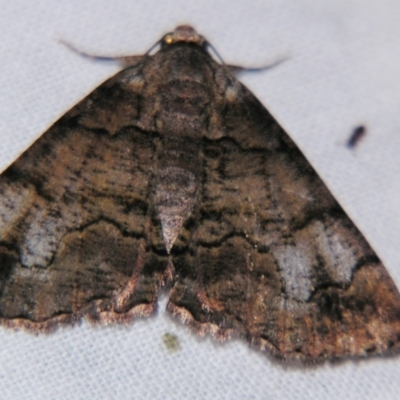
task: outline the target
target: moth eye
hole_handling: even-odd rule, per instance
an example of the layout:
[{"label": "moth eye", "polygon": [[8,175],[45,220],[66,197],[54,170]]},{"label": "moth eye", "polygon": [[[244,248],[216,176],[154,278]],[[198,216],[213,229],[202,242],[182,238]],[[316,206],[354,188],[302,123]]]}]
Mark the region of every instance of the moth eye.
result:
[{"label": "moth eye", "polygon": [[164,41],[165,44],[169,45],[173,43],[173,36],[170,34],[169,34],[165,36]]}]

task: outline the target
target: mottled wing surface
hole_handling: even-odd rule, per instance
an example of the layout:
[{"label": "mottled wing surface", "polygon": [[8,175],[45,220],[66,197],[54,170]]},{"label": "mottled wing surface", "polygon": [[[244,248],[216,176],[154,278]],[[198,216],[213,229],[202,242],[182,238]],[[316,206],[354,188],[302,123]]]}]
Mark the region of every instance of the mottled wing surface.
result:
[{"label": "mottled wing surface", "polygon": [[137,65],[126,69],[105,83],[64,116],[0,176],[0,323],[43,330],[60,322],[72,322],[83,316],[95,321],[126,321],[136,315],[147,315],[155,309],[157,293],[163,284],[170,287],[169,311],[201,333],[210,332],[221,338],[243,336],[253,344],[280,358],[311,360],[390,352],[400,347],[400,295],[383,265],[290,138],[254,96],[229,73],[229,68],[217,64],[205,50],[205,41],[190,27],[179,27],[171,36],[165,37],[161,50],[153,56],[145,56]]},{"label": "mottled wing surface", "polygon": [[[59,322],[71,322],[86,314],[90,319],[108,321],[129,319],[133,315],[146,315],[155,308],[157,286],[161,278],[156,270],[158,263],[149,256],[146,237],[149,226],[148,220],[152,167],[154,160],[154,135],[136,128],[140,99],[141,85],[129,84],[138,77],[138,68],[132,67],[120,73],[102,85],[64,116],[0,176],[0,321],[6,325],[27,327],[36,330],[49,328]],[[152,264],[152,272],[147,271],[147,263]]]},{"label": "mottled wing surface", "polygon": [[396,287],[379,259],[297,147],[270,114],[246,88],[224,71],[224,67],[214,65],[217,91],[212,104],[210,120],[215,124],[209,128],[210,140],[203,141],[203,163],[202,182],[191,240],[185,253],[175,255],[172,262],[179,273],[171,293],[168,310],[201,333],[210,332],[223,338],[238,334],[248,339],[253,345],[281,358],[309,360],[386,353],[399,348],[400,332],[400,297]]}]

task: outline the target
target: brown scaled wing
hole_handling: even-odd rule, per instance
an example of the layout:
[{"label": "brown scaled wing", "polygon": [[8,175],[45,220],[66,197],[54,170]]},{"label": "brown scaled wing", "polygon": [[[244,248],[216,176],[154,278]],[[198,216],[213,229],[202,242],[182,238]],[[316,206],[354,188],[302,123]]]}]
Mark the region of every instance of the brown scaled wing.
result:
[{"label": "brown scaled wing", "polygon": [[279,358],[310,360],[387,353],[398,349],[400,334],[400,296],[383,265],[296,146],[263,106],[222,66],[213,61],[202,47],[192,43],[175,43],[118,74],[102,85],[57,122],[0,177],[0,323],[40,330],[86,317],[93,321],[126,321],[137,315],[147,315],[155,309],[158,293],[163,284],[171,288],[168,310],[201,333],[210,332],[222,338],[237,334]]}]

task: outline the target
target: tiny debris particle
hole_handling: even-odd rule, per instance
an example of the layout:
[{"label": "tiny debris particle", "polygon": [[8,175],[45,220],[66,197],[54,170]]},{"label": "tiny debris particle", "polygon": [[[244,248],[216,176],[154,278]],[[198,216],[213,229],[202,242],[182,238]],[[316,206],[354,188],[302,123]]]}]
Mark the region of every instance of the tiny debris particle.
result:
[{"label": "tiny debris particle", "polygon": [[176,352],[176,351],[180,350],[180,342],[178,337],[171,333],[167,332],[165,333],[164,333],[162,338],[164,346],[171,352]]},{"label": "tiny debris particle", "polygon": [[347,147],[351,149],[353,149],[358,146],[359,142],[366,136],[367,131],[365,127],[366,126],[357,126],[353,131],[347,142]]}]

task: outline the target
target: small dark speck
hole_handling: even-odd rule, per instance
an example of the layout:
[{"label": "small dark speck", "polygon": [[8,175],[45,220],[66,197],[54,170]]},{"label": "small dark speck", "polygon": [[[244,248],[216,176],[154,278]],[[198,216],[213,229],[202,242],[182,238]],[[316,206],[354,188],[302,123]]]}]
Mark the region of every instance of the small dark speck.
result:
[{"label": "small dark speck", "polygon": [[365,136],[366,134],[366,130],[365,126],[359,125],[361,126],[356,127],[353,131],[347,142],[347,147],[351,149],[354,149]]}]

